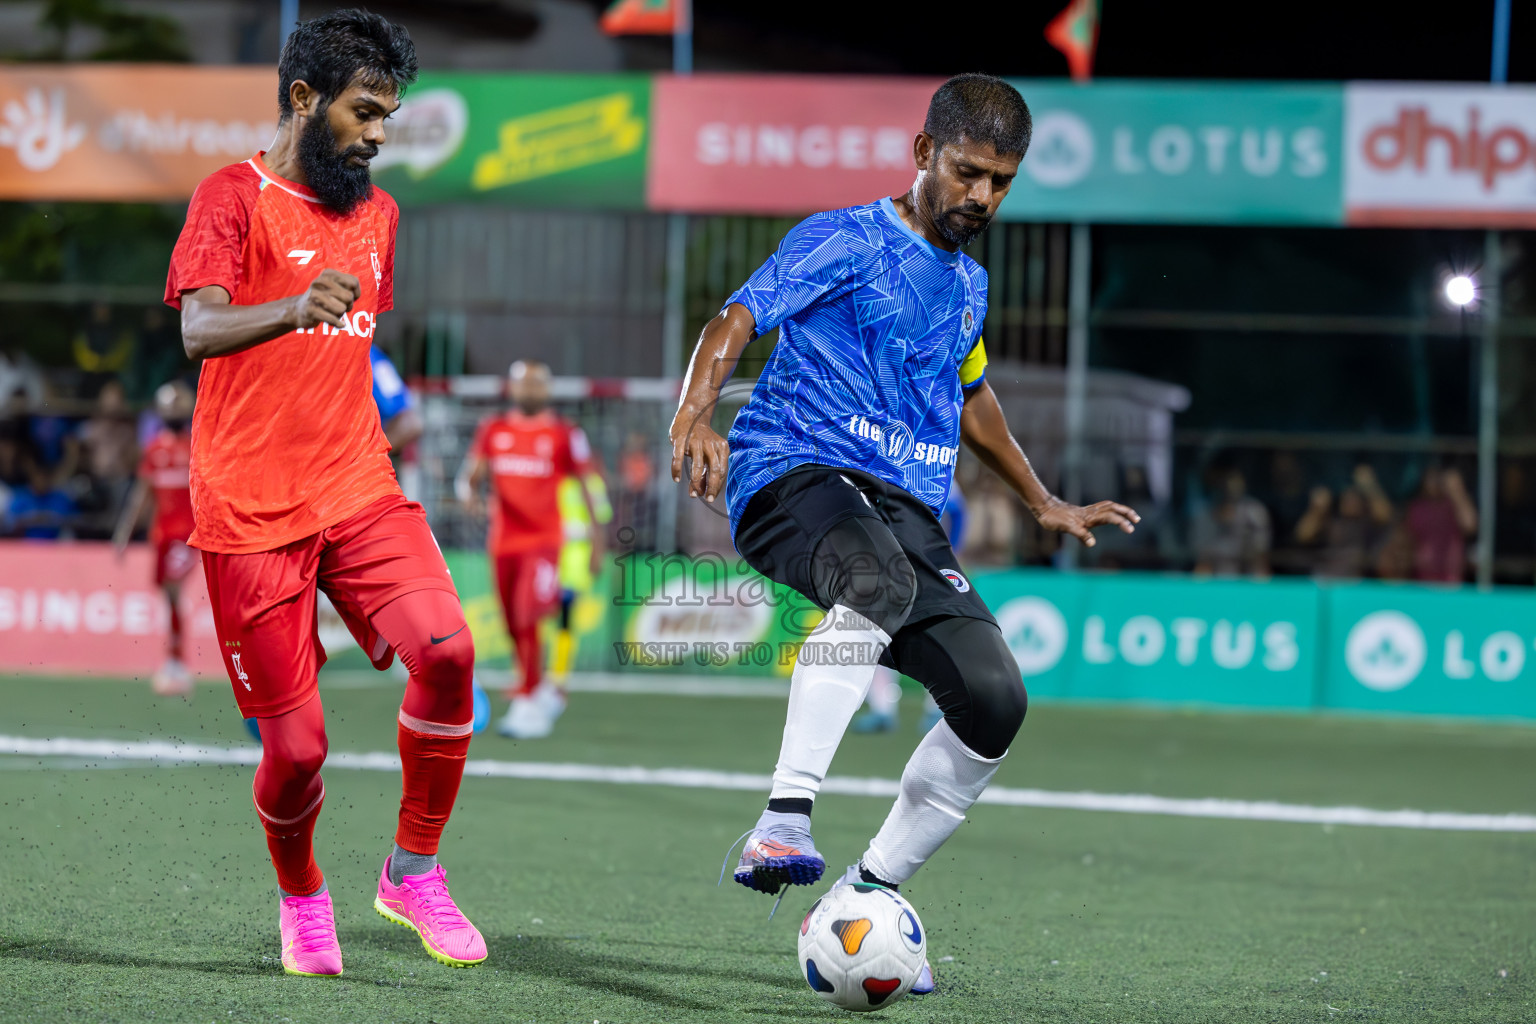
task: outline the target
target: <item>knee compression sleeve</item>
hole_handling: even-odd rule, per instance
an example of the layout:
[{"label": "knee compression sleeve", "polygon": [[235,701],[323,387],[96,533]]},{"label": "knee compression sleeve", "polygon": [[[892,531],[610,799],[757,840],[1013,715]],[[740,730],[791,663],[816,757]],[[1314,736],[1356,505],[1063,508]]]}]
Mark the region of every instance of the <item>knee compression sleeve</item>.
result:
[{"label": "knee compression sleeve", "polygon": [[933,696],[958,740],[982,758],[1000,758],[1007,750],[1021,726],[1027,710],[1027,696],[1016,663],[998,628],[988,621],[950,616],[924,627],[906,630],[892,645],[899,670],[923,683]]}]

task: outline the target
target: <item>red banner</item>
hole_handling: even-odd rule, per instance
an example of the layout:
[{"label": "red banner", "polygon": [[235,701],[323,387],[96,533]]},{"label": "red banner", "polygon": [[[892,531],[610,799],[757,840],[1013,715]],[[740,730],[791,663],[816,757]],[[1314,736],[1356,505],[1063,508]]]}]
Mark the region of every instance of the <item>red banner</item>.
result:
[{"label": "red banner", "polygon": [[915,172],[912,147],[939,79],[784,76],[699,75],[658,77],[653,90],[653,128],[648,196],[650,208],[678,211],[771,214],[799,214],[866,203],[910,188]]},{"label": "red banner", "polygon": [[[145,678],[165,659],[168,610],[164,597],[153,583],[152,551],[144,545],[132,545],[122,560],[116,559],[109,544],[0,541],[0,672],[19,674],[68,674]],[[183,583],[182,606],[186,631],[185,660],[194,674],[207,679],[227,679],[220,657],[203,576],[199,567]]]}]

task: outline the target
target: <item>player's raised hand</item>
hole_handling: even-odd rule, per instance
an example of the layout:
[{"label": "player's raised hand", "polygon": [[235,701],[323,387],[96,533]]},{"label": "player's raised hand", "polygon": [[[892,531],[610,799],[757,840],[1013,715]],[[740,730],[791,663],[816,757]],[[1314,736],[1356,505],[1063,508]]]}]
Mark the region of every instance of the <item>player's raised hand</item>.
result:
[{"label": "player's raised hand", "polygon": [[722,489],[725,482],[729,450],[727,441],[709,426],[706,416],[696,414],[685,407],[680,409],[673,422],[670,434],[673,447],[671,474],[674,482],[680,482],[683,475],[685,457],[692,462],[688,468],[690,497],[703,496],[707,502],[713,502]]},{"label": "player's raised hand", "polygon": [[1141,517],[1130,507],[1110,501],[1099,502],[1088,506],[1077,506],[1058,500],[1054,500],[1035,516],[1043,527],[1054,531],[1068,533],[1080,540],[1087,547],[1093,547],[1096,542],[1091,530],[1096,526],[1107,525],[1116,525],[1125,533],[1134,533],[1134,524],[1139,523]]},{"label": "player's raised hand", "polygon": [[342,319],[361,295],[360,281],[354,276],[331,268],[325,268],[306,291],[294,299],[295,309],[294,319],[298,328],[309,329],[323,323],[336,327],[343,326]]}]

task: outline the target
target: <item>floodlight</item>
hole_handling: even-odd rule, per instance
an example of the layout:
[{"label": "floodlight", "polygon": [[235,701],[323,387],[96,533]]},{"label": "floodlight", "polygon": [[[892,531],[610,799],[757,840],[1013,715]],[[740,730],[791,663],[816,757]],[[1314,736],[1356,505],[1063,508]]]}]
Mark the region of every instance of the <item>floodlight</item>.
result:
[{"label": "floodlight", "polygon": [[1457,307],[1465,307],[1476,299],[1477,288],[1474,279],[1467,275],[1456,275],[1447,280],[1444,287],[1444,293],[1448,302]]}]

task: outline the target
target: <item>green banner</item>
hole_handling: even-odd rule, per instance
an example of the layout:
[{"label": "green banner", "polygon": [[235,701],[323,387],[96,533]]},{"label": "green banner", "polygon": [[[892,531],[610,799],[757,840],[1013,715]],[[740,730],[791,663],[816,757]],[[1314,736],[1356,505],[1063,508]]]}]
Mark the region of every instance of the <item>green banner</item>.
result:
[{"label": "green banner", "polygon": [[619,614],[612,655],[615,669],[720,673],[755,676],[789,676],[801,641],[821,622],[822,612],[794,591],[765,579],[738,561],[730,562],[720,557],[649,554],[629,556],[618,563],[613,603]]},{"label": "green banner", "polygon": [[1339,85],[1172,84],[1159,82],[1103,83],[1080,87],[1059,80],[1013,80],[1032,109],[1034,128],[1032,145],[999,215],[1004,220],[1059,221],[1305,224],[1342,224],[1343,90]]},{"label": "green banner", "polygon": [[1323,672],[1322,703],[1330,707],[1443,714],[1536,717],[1536,594],[1524,589],[1504,588],[1488,592],[1363,583],[1328,588],[1330,651]]},{"label": "green banner", "polygon": [[447,72],[423,74],[387,127],[390,138],[373,162],[376,181],[403,204],[487,201],[529,207],[643,209],[652,79],[646,75],[487,74]]},{"label": "green banner", "polygon": [[1065,574],[1041,571],[973,573],[972,581],[993,612],[1032,694],[1087,699],[1211,703],[1279,707],[1304,707],[1312,705],[1317,657],[1319,590],[1309,582],[1279,582],[1261,585],[1236,581],[1202,581],[1178,576]]}]

